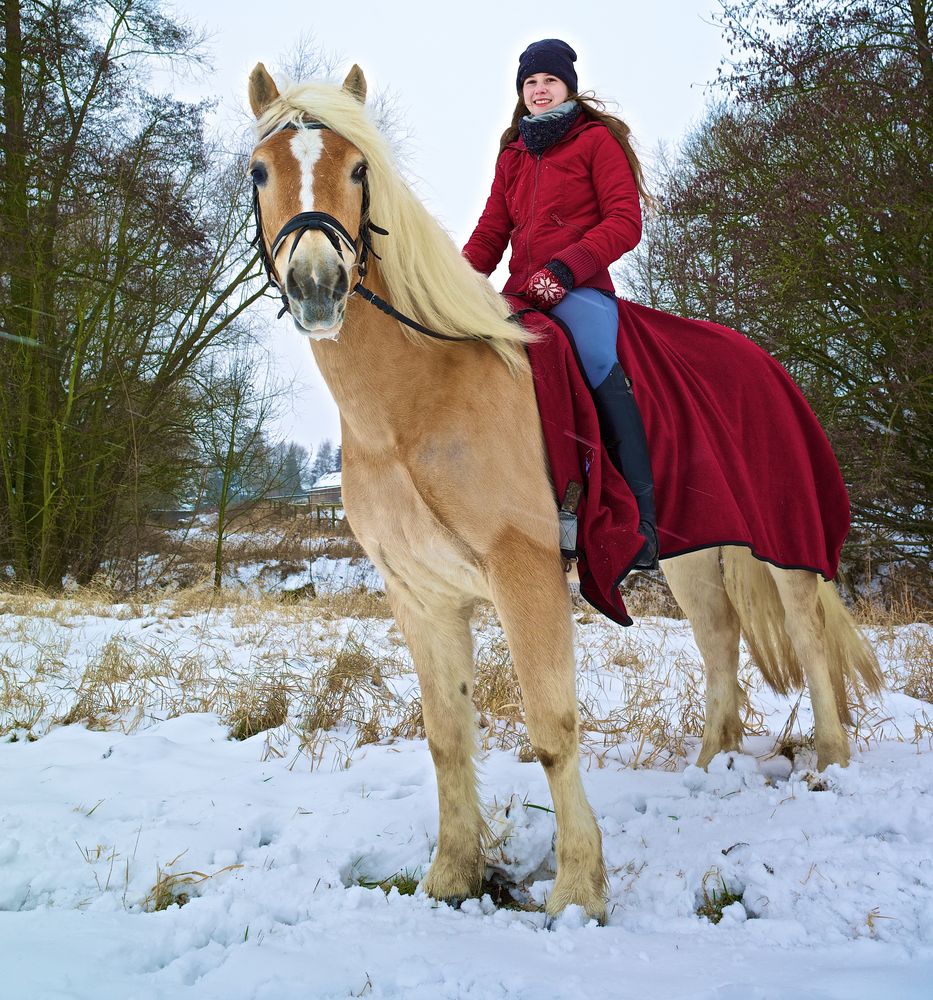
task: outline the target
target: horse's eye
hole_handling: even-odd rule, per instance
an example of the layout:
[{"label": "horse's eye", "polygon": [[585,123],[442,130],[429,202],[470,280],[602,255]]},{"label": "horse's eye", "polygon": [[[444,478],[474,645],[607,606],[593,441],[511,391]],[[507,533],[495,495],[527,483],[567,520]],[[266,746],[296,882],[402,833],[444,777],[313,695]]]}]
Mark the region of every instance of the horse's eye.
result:
[{"label": "horse's eye", "polygon": [[365,162],[361,162],[352,170],[351,176],[354,181],[358,183],[362,181],[367,172],[367,165]]},{"label": "horse's eye", "polygon": [[264,185],[268,178],[267,172],[264,164],[258,163],[251,168],[250,173],[253,184],[258,187]]}]

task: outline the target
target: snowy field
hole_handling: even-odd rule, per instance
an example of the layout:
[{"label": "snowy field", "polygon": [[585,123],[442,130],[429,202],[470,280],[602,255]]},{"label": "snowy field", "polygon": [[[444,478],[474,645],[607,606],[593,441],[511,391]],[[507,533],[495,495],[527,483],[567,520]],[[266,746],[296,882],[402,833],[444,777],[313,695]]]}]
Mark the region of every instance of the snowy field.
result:
[{"label": "snowy field", "polygon": [[[699,658],[685,622],[644,617],[626,631],[578,610],[579,693],[583,708],[585,785],[601,826],[610,878],[610,923],[600,928],[571,910],[548,931],[541,907],[553,882],[553,816],[543,770],[529,756],[497,625],[484,613],[477,622],[479,733],[483,800],[494,841],[489,850],[489,895],[455,910],[408,891],[430,863],[437,823],[433,767],[420,727],[416,679],[391,619],[330,605],[312,608],[274,603],[117,605],[0,597],[0,997],[67,998],[515,998],[627,997],[756,1000],[775,998],[933,998],[933,706],[903,690],[929,698],[931,627],[911,625],[871,632],[891,690],[859,712],[852,766],[815,776],[808,747],[809,705],[758,690],[750,672],[746,753],[717,757],[707,774],[693,767],[702,710]],[[239,740],[257,727],[263,713],[275,726]],[[779,737],[786,755],[771,754]]]}]

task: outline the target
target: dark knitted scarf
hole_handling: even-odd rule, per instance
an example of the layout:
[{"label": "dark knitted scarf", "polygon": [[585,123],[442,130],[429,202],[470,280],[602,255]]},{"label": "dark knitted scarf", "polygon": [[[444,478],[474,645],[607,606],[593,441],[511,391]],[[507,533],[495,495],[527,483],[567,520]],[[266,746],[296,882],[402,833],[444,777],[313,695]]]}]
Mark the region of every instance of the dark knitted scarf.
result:
[{"label": "dark knitted scarf", "polygon": [[564,137],[576,121],[581,112],[580,104],[568,100],[551,110],[536,116],[528,115],[519,120],[519,131],[527,150],[538,156]]}]

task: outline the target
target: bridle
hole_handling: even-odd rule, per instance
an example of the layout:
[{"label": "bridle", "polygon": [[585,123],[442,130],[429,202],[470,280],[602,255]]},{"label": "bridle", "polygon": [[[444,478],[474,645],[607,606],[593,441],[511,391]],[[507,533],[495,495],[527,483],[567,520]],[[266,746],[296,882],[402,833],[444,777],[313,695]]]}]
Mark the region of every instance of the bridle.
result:
[{"label": "bridle", "polygon": [[[302,236],[308,231],[320,231],[326,236],[340,257],[344,261],[343,247],[347,248],[354,253],[354,265],[358,271],[358,280],[349,295],[358,294],[383,312],[413,329],[435,339],[461,343],[463,338],[453,337],[431,330],[394,309],[390,304],[362,284],[368,270],[369,256],[381,259],[371,245],[372,233],[388,237],[388,231],[373,223],[369,218],[370,197],[367,174],[361,176],[362,198],[359,232],[355,240],[340,221],[328,213],[314,211],[298,213],[284,224],[267,251],[262,222],[258,185],[253,187],[253,209],[256,231],[249,243],[256,247],[267,276],[267,282],[280,294],[283,305],[278,314],[279,318],[290,311],[290,302],[276,275],[273,260],[286,239],[295,234],[287,259],[291,259]],[[315,121],[288,123],[279,130],[330,129],[328,125]],[[261,138],[260,143],[274,133],[270,132]]]}]

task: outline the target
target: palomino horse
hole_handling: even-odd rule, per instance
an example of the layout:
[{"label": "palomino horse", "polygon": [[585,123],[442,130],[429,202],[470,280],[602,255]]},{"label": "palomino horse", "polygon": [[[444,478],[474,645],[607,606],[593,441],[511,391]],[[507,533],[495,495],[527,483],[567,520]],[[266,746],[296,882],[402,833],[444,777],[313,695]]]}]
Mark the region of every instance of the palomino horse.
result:
[{"label": "palomino horse", "polygon": [[[385,579],[387,594],[418,671],[427,735],[436,770],[440,815],[437,852],[422,888],[435,898],[454,902],[478,893],[484,872],[484,826],[476,788],[471,613],[477,599],[492,600],[500,617],[523,695],[528,733],[549,781],[557,819],[557,877],[546,908],[552,915],[575,903],[600,920],[605,918],[606,880],[599,830],[580,779],[571,604],[559,551],[558,525],[522,330],[508,319],[508,308],[485,278],[475,273],[401,179],[385,143],[364,111],[366,80],[355,66],[341,88],[312,84],[278,89],[261,63],[251,73],[249,91],[259,139],[251,157],[261,249],[298,331],[306,337],[341,412],[344,506],[356,536]],[[740,628],[771,686],[783,691],[807,681],[813,705],[818,766],[848,763],[846,676],[857,671],[871,688],[881,684],[877,667],[831,586],[809,571],[777,569],[734,547],[699,551],[664,561],[663,570],[694,631],[707,674],[706,720],[699,763],[704,766],[720,751],[739,748],[742,734],[737,676]],[[410,330],[366,300],[353,275],[369,266],[366,287],[444,339]],[[368,211],[387,231],[372,262]]]}]

